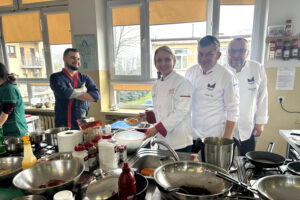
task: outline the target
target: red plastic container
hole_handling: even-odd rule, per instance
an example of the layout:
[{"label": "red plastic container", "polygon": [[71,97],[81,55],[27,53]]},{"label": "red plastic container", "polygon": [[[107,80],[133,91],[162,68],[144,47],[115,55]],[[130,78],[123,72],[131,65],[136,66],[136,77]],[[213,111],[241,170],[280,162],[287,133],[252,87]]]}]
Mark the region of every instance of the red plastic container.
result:
[{"label": "red plastic container", "polygon": [[118,184],[119,188],[118,193],[119,200],[135,200],[136,198],[136,180],[134,176],[133,172],[131,172],[130,168],[127,162],[125,162],[123,166],[122,172],[119,177]]}]

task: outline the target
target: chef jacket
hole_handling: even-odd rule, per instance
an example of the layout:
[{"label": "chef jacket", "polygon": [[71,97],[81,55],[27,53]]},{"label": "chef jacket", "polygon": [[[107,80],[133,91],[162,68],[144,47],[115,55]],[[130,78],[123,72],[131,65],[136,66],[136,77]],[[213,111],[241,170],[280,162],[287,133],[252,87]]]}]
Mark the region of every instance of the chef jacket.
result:
[{"label": "chef jacket", "polygon": [[154,85],[152,89],[152,95],[155,117],[157,122],[160,122],[155,125],[156,129],[161,133],[157,135],[157,139],[164,141],[170,145],[174,149],[179,149],[184,148],[192,144],[192,136],[191,115],[192,93],[193,89],[191,83],[182,76],[178,74],[173,70],[168,76],[157,81]]},{"label": "chef jacket", "polygon": [[76,120],[86,117],[88,113],[89,109],[89,102],[83,101],[76,99],[69,99],[73,91],[73,89],[69,87],[69,82],[73,88],[80,88],[84,82],[87,89],[87,93],[91,95],[96,103],[99,99],[99,92],[96,86],[93,81],[88,75],[77,72],[74,77],[74,78],[70,76],[68,72],[64,69],[60,72],[55,73],[50,76],[50,86],[54,93],[55,99],[55,126],[58,127],[66,126],[72,129],[80,129]]},{"label": "chef jacket", "polygon": [[236,75],[239,81],[239,85],[240,105],[239,107],[240,111],[240,117],[236,128],[233,136],[243,141],[249,139],[255,124],[266,124],[268,120],[268,101],[267,82],[267,78],[264,67],[260,64],[254,61],[246,61],[245,66],[238,72],[227,64],[227,67],[233,71]]},{"label": "chef jacket", "polygon": [[227,120],[237,122],[239,115],[239,101],[238,80],[232,72],[221,65],[217,64],[205,74],[203,74],[203,70],[199,64],[189,67],[185,76],[192,83],[194,90],[192,100],[192,117],[193,139],[209,137],[223,137],[224,135],[226,122]]}]

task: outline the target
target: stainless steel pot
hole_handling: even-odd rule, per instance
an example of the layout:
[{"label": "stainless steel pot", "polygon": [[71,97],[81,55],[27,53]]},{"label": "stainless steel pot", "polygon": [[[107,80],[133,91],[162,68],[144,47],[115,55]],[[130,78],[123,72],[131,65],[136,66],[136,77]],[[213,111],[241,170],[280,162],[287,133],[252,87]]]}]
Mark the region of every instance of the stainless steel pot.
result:
[{"label": "stainless steel pot", "polygon": [[39,145],[45,140],[45,132],[43,131],[35,131],[33,132],[29,132],[28,135],[29,135],[31,144],[34,144],[38,146]]},{"label": "stainless steel pot", "polygon": [[[220,171],[228,175],[230,174],[225,170],[219,167],[206,163],[197,162],[189,161],[178,161],[165,164],[157,168],[154,173],[154,178],[157,185],[162,195],[166,199],[206,199],[215,199],[222,196],[227,194],[231,190],[232,184],[216,176],[215,173],[216,171]],[[172,190],[175,188],[182,188],[190,194],[188,194],[182,190]]]},{"label": "stainless steel pot", "polygon": [[5,148],[7,152],[13,154],[17,154],[23,151],[23,143],[22,138],[16,137],[5,137],[4,142]]},{"label": "stainless steel pot", "polygon": [[22,170],[22,163],[23,157],[3,157],[1,158],[0,159],[0,168],[8,170],[11,170],[6,173],[0,175],[0,181],[2,181],[6,179],[14,177],[14,176]]},{"label": "stainless steel pot", "polygon": [[45,133],[46,141],[48,145],[52,145],[53,146],[58,147],[57,138],[57,134],[60,132],[66,131],[71,129],[68,127],[56,127],[58,128],[54,128],[46,130]]},{"label": "stainless steel pot", "polygon": [[204,152],[205,158],[205,162],[218,166],[226,170],[229,170],[232,164],[234,155],[234,142],[232,139],[217,137],[208,137],[203,139],[203,143],[205,144]]}]

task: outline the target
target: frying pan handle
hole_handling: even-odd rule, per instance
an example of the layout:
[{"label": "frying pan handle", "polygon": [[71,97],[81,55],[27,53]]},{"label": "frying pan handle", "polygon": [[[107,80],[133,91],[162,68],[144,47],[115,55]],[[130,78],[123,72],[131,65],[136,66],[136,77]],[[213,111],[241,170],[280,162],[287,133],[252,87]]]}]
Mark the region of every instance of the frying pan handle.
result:
[{"label": "frying pan handle", "polygon": [[298,152],[295,152],[297,151],[291,148],[290,151],[297,159],[298,160],[300,160],[300,156]]},{"label": "frying pan handle", "polygon": [[266,151],[268,152],[272,152],[275,144],[274,142],[270,142],[268,146]]}]

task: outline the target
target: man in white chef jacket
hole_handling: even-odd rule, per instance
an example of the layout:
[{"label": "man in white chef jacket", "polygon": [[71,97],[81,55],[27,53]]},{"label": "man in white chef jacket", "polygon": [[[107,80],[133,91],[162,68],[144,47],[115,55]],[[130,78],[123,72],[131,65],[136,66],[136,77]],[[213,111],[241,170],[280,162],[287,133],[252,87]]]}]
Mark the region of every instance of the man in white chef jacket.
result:
[{"label": "man in white chef jacket", "polygon": [[219,41],[213,36],[207,36],[198,41],[198,63],[188,69],[185,76],[193,85],[192,108],[193,146],[193,152],[197,152],[201,149],[195,145],[197,139],[198,140],[207,137],[222,137],[231,138],[239,116],[239,100],[238,81],[234,74],[228,69],[218,64],[217,62],[221,55]]},{"label": "man in white chef jacket", "polygon": [[268,101],[267,82],[267,78],[264,67],[256,61],[246,60],[249,52],[247,39],[241,38],[234,38],[229,44],[227,51],[228,60],[227,67],[236,74],[239,81],[240,108],[240,117],[237,125],[234,132],[234,137],[239,141],[237,145],[238,149],[239,155],[244,156],[247,152],[255,150],[256,142],[255,138],[259,137],[263,131],[264,125],[268,120]]}]

